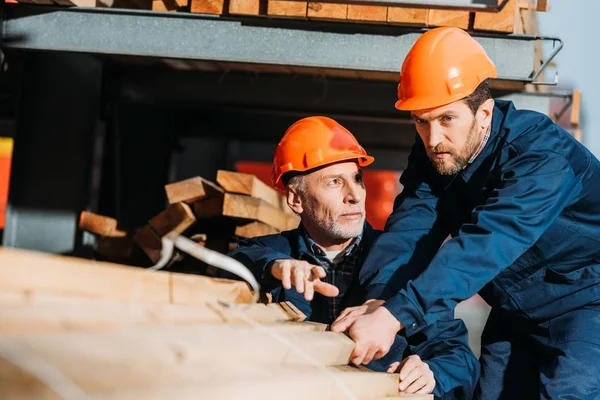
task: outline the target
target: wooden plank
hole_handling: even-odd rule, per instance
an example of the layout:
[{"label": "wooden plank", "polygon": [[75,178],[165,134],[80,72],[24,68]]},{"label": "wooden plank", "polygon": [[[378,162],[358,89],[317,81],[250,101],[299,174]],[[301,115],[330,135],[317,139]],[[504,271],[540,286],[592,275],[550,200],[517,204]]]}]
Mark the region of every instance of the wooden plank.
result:
[{"label": "wooden plank", "polygon": [[477,30],[510,33],[514,32],[516,21],[521,16],[517,14],[518,7],[517,0],[509,0],[499,13],[482,12],[475,13],[473,28]]},{"label": "wooden plank", "polygon": [[467,30],[469,27],[470,13],[466,11],[452,11],[440,9],[430,9],[429,12],[427,26],[433,26],[456,27]]},{"label": "wooden plank", "polygon": [[229,14],[242,15],[259,15],[266,12],[266,2],[259,0],[229,0]]},{"label": "wooden plank", "polygon": [[157,236],[162,237],[167,235],[172,232],[182,233],[190,227],[196,220],[193,212],[189,205],[181,202],[179,203],[172,204],[167,208],[156,216],[149,220],[148,224],[153,229]]},{"label": "wooden plank", "polygon": [[260,221],[281,231],[287,230],[290,225],[293,225],[294,221],[299,221],[299,217],[286,214],[280,209],[270,205],[263,200],[247,196],[226,193],[224,197],[223,210],[223,215],[231,217]]},{"label": "wooden plank", "polygon": [[277,304],[268,305],[260,304],[249,305],[236,312],[213,303],[197,304],[191,305],[134,302],[61,296],[36,295],[34,300],[19,303],[19,298],[26,298],[21,294],[13,293],[14,301],[3,298],[0,302],[0,335],[9,335],[42,332],[100,331],[129,328],[136,326],[167,326],[227,323],[248,325],[247,319],[262,324],[269,324],[287,322],[295,331],[325,331],[323,324],[297,322]]},{"label": "wooden plank", "polygon": [[[173,360],[169,365],[158,370],[149,366],[139,365],[128,369],[118,363],[112,364],[96,361],[111,358],[89,349],[90,357],[84,364],[69,362],[69,356],[61,353],[51,355],[49,362],[69,380],[86,392],[88,398],[92,400],[148,400],[169,399],[186,400],[209,399],[245,399],[280,400],[283,392],[289,400],[316,400],[347,399],[347,389],[358,399],[368,399],[397,395],[398,375],[336,366],[325,367],[328,371],[324,372],[313,367],[299,366],[280,366],[233,363],[229,365],[215,364],[187,364],[184,355],[175,348],[166,356]],[[29,382],[34,377],[15,370],[14,365],[8,362],[0,362],[0,378],[12,373],[13,379],[0,380],[0,396],[3,400],[48,399],[40,395],[39,389],[35,392]],[[18,389],[26,396],[15,396]]]},{"label": "wooden plank", "polygon": [[549,1],[547,0],[537,0],[537,4],[536,11],[541,12],[545,12],[549,11]]},{"label": "wooden plank", "polygon": [[307,7],[308,3],[305,1],[276,0],[268,0],[267,9],[267,14],[270,16],[291,17],[298,18],[307,18]]},{"label": "wooden plank", "polygon": [[155,11],[163,12],[170,11],[174,11],[177,9],[173,8],[171,9],[167,7],[172,3],[167,3],[162,0],[153,0],[152,5],[152,10]]},{"label": "wooden plank", "polygon": [[224,199],[222,195],[216,197],[212,197],[198,201],[192,204],[194,215],[199,219],[203,219],[217,217],[222,215],[223,211],[223,203]]},{"label": "wooden plank", "polygon": [[263,200],[269,204],[276,207],[281,207],[283,196],[276,190],[263,182],[254,175],[230,171],[220,170],[217,173],[217,183],[226,191],[232,193],[243,194],[258,198]]},{"label": "wooden plank", "polygon": [[358,5],[352,4],[348,6],[347,17],[348,20],[368,22],[378,22],[387,21],[387,7],[383,6],[376,6]]},{"label": "wooden plank", "polygon": [[253,297],[248,285],[245,282],[225,279],[220,279],[188,274],[172,273],[171,278],[172,291],[171,298],[173,303],[192,304],[198,303],[203,304],[209,301],[213,301],[217,298],[229,303],[244,304],[253,302]]},{"label": "wooden plank", "polygon": [[224,11],[225,0],[191,0],[191,13],[212,14],[221,15]]},{"label": "wooden plank", "polygon": [[205,198],[213,196],[217,196],[223,193],[223,189],[211,182],[201,177],[194,177],[181,181],[165,185],[165,189],[169,203],[170,204],[174,204],[179,202],[192,203]]},{"label": "wooden plank", "polygon": [[388,23],[405,25],[409,25],[426,26],[428,21],[429,9],[417,8],[393,7],[388,7],[387,18]]},{"label": "wooden plank", "polygon": [[575,89],[572,94],[572,100],[570,118],[570,124],[574,127],[578,127],[579,125],[580,114],[581,104],[581,90]]},{"label": "wooden plank", "polygon": [[79,224],[80,229],[99,236],[116,237],[124,237],[128,234],[123,227],[119,225],[116,219],[87,211],[82,211],[80,215]]},{"label": "wooden plank", "polygon": [[101,262],[71,257],[7,248],[0,248],[0,288],[5,290],[53,293],[86,297],[96,297],[150,301],[169,302],[170,298],[169,279],[169,274],[165,272],[149,272],[139,268],[123,266],[106,262]]},{"label": "wooden plank", "polygon": [[159,261],[161,257],[162,245],[161,239],[153,230],[148,224],[138,230],[134,235],[133,239],[153,263],[154,265]]},{"label": "wooden plank", "polygon": [[268,225],[258,221],[254,221],[243,225],[237,226],[235,230],[235,235],[244,238],[251,238],[261,236],[280,233],[278,230]]},{"label": "wooden plank", "polygon": [[325,3],[313,2],[308,3],[307,17],[310,19],[337,20],[346,20],[348,11],[348,4]]}]

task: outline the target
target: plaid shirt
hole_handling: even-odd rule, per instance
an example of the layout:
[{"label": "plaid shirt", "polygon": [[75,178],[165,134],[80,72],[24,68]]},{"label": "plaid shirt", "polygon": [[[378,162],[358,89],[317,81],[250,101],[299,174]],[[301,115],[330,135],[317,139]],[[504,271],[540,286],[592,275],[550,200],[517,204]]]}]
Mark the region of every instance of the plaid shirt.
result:
[{"label": "plaid shirt", "polygon": [[304,229],[303,234],[309,249],[314,257],[326,271],[325,281],[335,286],[339,289],[339,295],[336,297],[327,298],[328,318],[332,323],[341,312],[340,305],[354,278],[354,273],[362,237],[362,232],[349,247],[344,250],[335,258],[339,260],[336,264],[327,257],[325,251],[313,241]]}]

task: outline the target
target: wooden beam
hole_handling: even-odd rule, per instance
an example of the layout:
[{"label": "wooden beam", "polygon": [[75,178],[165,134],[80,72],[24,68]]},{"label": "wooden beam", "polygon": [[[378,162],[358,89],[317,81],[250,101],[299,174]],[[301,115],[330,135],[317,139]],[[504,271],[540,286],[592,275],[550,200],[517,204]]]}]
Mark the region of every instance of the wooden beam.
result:
[{"label": "wooden beam", "polygon": [[347,17],[348,20],[368,22],[383,22],[387,21],[387,13],[388,7],[382,6],[377,6],[357,5],[351,4],[348,6]]},{"label": "wooden beam", "polygon": [[147,303],[116,300],[92,299],[42,294],[33,296],[15,292],[12,299],[4,293],[0,301],[0,335],[5,335],[77,331],[100,331],[148,326],[167,326],[227,323],[248,325],[248,320],[263,324],[287,322],[298,331],[325,331],[326,324],[296,322],[296,317],[283,309],[280,304],[252,304],[236,311],[223,307],[216,303],[209,303],[188,305],[160,303]]},{"label": "wooden beam", "polygon": [[259,236],[262,236],[279,233],[278,230],[268,225],[258,221],[254,221],[243,225],[237,226],[235,230],[235,235],[244,238],[251,238]]},{"label": "wooden beam", "polygon": [[87,297],[95,297],[147,301],[170,302],[170,283],[169,274],[165,272],[149,272],[139,268],[123,266],[106,262],[101,262],[71,257],[7,248],[1,248],[0,253],[0,289],[12,291],[20,291],[50,293]]},{"label": "wooden beam", "polygon": [[196,220],[191,208],[186,204],[181,202],[179,203],[172,204],[167,208],[156,216],[149,220],[148,224],[159,237],[165,236],[172,232],[182,233],[190,227]]},{"label": "wooden beam", "polygon": [[225,10],[224,8],[225,0],[191,0],[191,13],[212,14],[221,15]]},{"label": "wooden beam", "polygon": [[114,237],[124,237],[128,234],[123,227],[119,225],[116,219],[87,211],[82,211],[80,215],[79,224],[80,229],[99,236]]},{"label": "wooden beam", "polygon": [[220,170],[217,173],[217,181],[225,191],[232,193],[243,194],[249,195],[263,200],[274,207],[281,207],[283,196],[276,190],[263,182],[254,175],[230,171]]},{"label": "wooden beam", "polygon": [[154,265],[159,261],[161,257],[162,245],[161,239],[154,231],[149,225],[145,225],[136,232],[133,237],[134,242],[139,246],[152,262]]},{"label": "wooden beam", "polygon": [[173,303],[192,304],[196,303],[201,304],[218,299],[229,303],[244,304],[253,303],[253,297],[248,285],[244,282],[240,281],[212,278],[198,275],[175,273],[171,273],[171,289],[172,287],[171,299]]},{"label": "wooden beam", "polygon": [[298,18],[307,18],[307,1],[276,0],[268,0],[267,10],[267,14],[271,16],[289,17]]},{"label": "wooden beam", "polygon": [[205,198],[213,196],[217,196],[223,193],[223,189],[211,182],[201,177],[194,177],[185,180],[165,185],[165,189],[169,203],[170,204],[174,204],[179,202],[192,203]]},{"label": "wooden beam", "polygon": [[337,20],[347,20],[348,4],[325,3],[313,2],[309,2],[307,15],[309,19]]},{"label": "wooden beam", "polygon": [[428,21],[429,9],[416,8],[394,7],[388,7],[387,16],[387,23],[406,25],[426,26]]},{"label": "wooden beam", "polygon": [[509,0],[499,13],[479,12],[475,13],[473,28],[476,30],[511,33],[515,31],[515,26],[517,19],[521,17],[517,12],[517,6],[518,8],[517,0]]},{"label": "wooden beam", "polygon": [[224,197],[223,210],[223,215],[235,218],[239,218],[259,221],[271,226],[281,231],[286,230],[291,226],[300,221],[298,216],[286,214],[281,209],[271,206],[263,200],[247,196],[226,193]]},{"label": "wooden beam", "polygon": [[[311,399],[319,400],[346,399],[348,390],[357,398],[365,400],[397,395],[398,375],[381,372],[372,372],[357,368],[337,366],[326,367],[326,372],[311,367],[260,365],[232,362],[228,364],[196,364],[186,363],[185,355],[175,347],[168,352],[161,348],[153,351],[171,362],[163,362],[164,367],[157,369],[150,365],[137,364],[134,368],[127,368],[119,363],[113,365],[102,361],[111,359],[111,355],[99,354],[91,348],[85,350],[91,356],[82,364],[71,362],[68,354],[60,353],[50,354],[49,362],[69,380],[84,390],[90,400],[176,399],[181,400],[214,399],[245,399],[280,400],[283,392],[291,400]],[[5,400],[50,399],[41,395],[40,389],[32,385],[35,377],[0,359],[0,379],[10,375],[12,380],[4,379],[0,382],[0,397]]]},{"label": "wooden beam", "polygon": [[267,11],[262,9],[266,8],[266,2],[259,0],[230,0],[229,5],[229,14],[242,15],[259,15],[263,13]]},{"label": "wooden beam", "polygon": [[427,26],[433,26],[456,27],[467,30],[469,27],[470,17],[470,13],[466,11],[452,11],[440,9],[430,9],[429,12]]}]

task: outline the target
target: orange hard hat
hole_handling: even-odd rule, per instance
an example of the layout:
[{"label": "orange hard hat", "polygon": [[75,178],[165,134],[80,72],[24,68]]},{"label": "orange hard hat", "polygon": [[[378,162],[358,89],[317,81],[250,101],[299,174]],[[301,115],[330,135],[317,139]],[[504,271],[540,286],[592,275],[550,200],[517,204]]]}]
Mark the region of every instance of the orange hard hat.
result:
[{"label": "orange hard hat", "polygon": [[398,90],[398,100],[395,105],[396,109],[409,111],[426,109],[442,106],[464,98],[472,94],[481,82],[488,78],[497,78],[496,68],[481,45],[465,31],[458,28],[448,27],[443,27],[430,30],[421,35],[407,55],[402,65]]},{"label": "orange hard hat", "polygon": [[361,167],[367,166],[373,162],[374,158],[368,155],[355,138],[349,131],[333,119],[321,116],[311,116],[298,121],[288,128],[276,149],[273,163],[272,178],[273,184],[283,190],[282,176],[291,171],[302,172],[329,164],[346,160],[356,160]]}]

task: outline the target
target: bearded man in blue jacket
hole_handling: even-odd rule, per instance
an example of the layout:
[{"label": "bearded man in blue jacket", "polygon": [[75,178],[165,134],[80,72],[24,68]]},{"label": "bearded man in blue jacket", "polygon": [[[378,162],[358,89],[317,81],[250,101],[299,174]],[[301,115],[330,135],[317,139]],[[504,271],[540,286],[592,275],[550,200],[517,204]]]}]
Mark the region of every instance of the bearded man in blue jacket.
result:
[{"label": "bearded man in blue jacket", "polygon": [[[411,112],[418,134],[401,181],[405,188],[397,198],[383,234],[377,239],[358,276],[370,303],[339,318],[330,328],[334,331],[347,331],[357,344],[352,359],[357,363],[368,363],[387,354],[399,330],[410,338],[445,316],[458,302],[478,293],[493,307],[482,336],[481,377],[475,398],[492,399],[600,399],[600,162],[579,142],[544,115],[529,110],[516,110],[511,102],[491,99],[489,79],[496,77],[496,68],[479,43],[464,31],[456,28],[437,28],[424,33],[409,52],[402,66],[396,108]],[[385,300],[381,307],[372,307],[372,299]],[[424,271],[417,275],[406,276],[412,270]]]},{"label": "bearded man in blue jacket", "polygon": [[[254,238],[240,242],[238,248],[230,255],[247,266],[256,275],[264,290],[270,291],[274,301],[289,301],[306,314],[308,320],[329,324],[339,316],[350,312],[365,302],[365,290],[358,280],[362,265],[372,244],[380,233],[372,228],[365,220],[365,201],[366,195],[361,169],[374,161],[358,143],[352,134],[334,120],[324,117],[308,117],[297,122],[290,127],[277,147],[274,160],[273,181],[281,189],[285,189],[288,206],[301,217],[301,225],[296,229],[278,234]],[[478,361],[469,347],[466,326],[449,312],[445,317],[409,340],[402,335],[395,335],[392,349],[386,356],[367,366],[376,371],[400,372],[399,390],[404,393],[432,393],[438,398],[470,398],[479,375]],[[367,302],[367,306],[379,306],[381,301]]]}]

